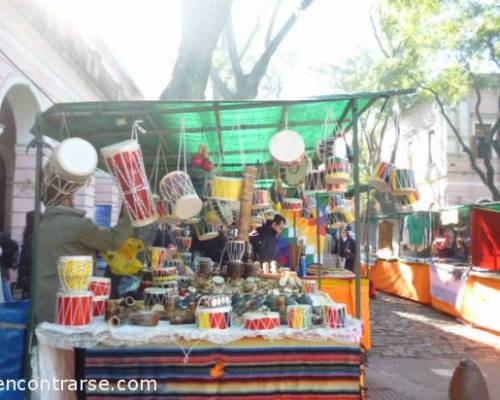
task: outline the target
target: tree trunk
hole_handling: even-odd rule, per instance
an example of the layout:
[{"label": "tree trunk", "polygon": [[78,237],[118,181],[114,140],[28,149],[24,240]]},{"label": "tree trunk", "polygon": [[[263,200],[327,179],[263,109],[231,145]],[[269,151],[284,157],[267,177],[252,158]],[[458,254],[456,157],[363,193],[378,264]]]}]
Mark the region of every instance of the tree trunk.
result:
[{"label": "tree trunk", "polygon": [[179,51],[170,82],[160,98],[164,100],[203,100],[212,64],[212,55],[222,31],[229,17],[232,4],[232,0],[184,0],[182,12],[182,36]]}]

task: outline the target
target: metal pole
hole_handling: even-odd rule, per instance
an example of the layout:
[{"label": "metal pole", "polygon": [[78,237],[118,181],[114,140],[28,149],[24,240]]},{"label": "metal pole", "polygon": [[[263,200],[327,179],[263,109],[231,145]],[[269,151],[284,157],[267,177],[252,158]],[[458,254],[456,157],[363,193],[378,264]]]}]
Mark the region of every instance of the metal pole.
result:
[{"label": "metal pole", "polygon": [[320,237],[320,212],[319,197],[317,193],[315,195],[316,201],[316,205],[317,227],[316,231],[317,237],[317,248],[318,254],[319,274],[319,288],[321,291],[322,287],[322,260],[321,256]]},{"label": "metal pole", "polygon": [[[292,260],[293,266],[295,271],[299,271],[300,259],[300,257],[298,253],[299,248],[297,240],[298,240],[296,230],[296,212],[292,211],[293,221],[293,231],[294,247],[294,259]],[[297,259],[298,263],[296,264]]]},{"label": "metal pole", "polygon": [[366,260],[366,270],[367,272],[369,268],[370,254],[370,226],[371,228],[370,219],[370,197],[371,192],[370,187],[367,192],[367,198],[366,219],[365,225],[366,233],[366,246],[365,250],[366,256],[365,254]]},{"label": "metal pole", "polygon": [[[40,248],[39,244],[40,238],[40,222],[41,206],[40,202],[41,194],[41,175],[43,152],[43,136],[39,130],[35,132],[36,137],[35,141],[36,155],[35,186],[33,239],[32,246],[32,263],[30,275],[30,305],[26,339],[25,357],[24,361],[26,381],[32,378],[31,356],[35,340],[34,332],[35,328],[35,306],[37,291],[37,283],[36,279],[38,264],[40,257]],[[27,398],[31,399],[31,392],[27,390]]]},{"label": "metal pole", "polygon": [[355,287],[356,309],[356,318],[361,319],[361,286],[360,245],[361,236],[360,227],[360,187],[359,164],[359,153],[358,130],[358,104],[357,99],[352,99],[353,138],[354,166],[355,204],[355,238],[356,236],[355,245]]}]

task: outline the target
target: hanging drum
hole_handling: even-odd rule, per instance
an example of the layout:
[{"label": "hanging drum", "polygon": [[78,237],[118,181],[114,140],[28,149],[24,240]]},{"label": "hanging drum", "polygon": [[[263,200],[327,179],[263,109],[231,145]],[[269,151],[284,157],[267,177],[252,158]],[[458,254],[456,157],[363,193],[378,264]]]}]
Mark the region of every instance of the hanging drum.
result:
[{"label": "hanging drum", "polygon": [[299,165],[305,156],[305,144],[301,135],[295,131],[287,130],[283,130],[274,135],[270,141],[269,146],[269,150],[272,157],[276,163],[285,168],[294,167]]},{"label": "hanging drum", "polygon": [[225,227],[229,227],[233,225],[237,220],[239,215],[240,207],[240,201],[231,201],[221,200],[214,198],[208,198],[207,201],[209,207],[211,211],[215,213],[220,224]]},{"label": "hanging drum", "polygon": [[306,178],[305,187],[305,191],[312,193],[318,193],[325,192],[326,188],[325,181],[325,170],[314,170],[309,173]]},{"label": "hanging drum", "polygon": [[297,211],[302,211],[302,209],[303,203],[301,199],[293,198],[285,198],[283,201],[283,205],[282,205],[284,210]]},{"label": "hanging drum", "polygon": [[270,196],[269,191],[262,189],[255,189],[254,194],[253,209],[265,209],[269,207],[270,205]]},{"label": "hanging drum", "polygon": [[113,145],[102,148],[100,152],[104,159],[110,173],[116,178],[134,227],[142,227],[151,224],[157,220],[158,216],[145,170],[141,150],[139,144],[136,140],[128,140]]},{"label": "hanging drum", "polygon": [[347,193],[348,189],[348,184],[346,183],[327,183],[326,186],[326,192],[331,193]]},{"label": "hanging drum", "polygon": [[196,215],[202,210],[202,202],[198,196],[193,186],[191,179],[187,173],[178,170],[169,173],[162,178],[159,185],[159,189],[162,196],[167,203],[172,206],[173,214],[183,220],[194,217]]},{"label": "hanging drum", "polygon": [[330,158],[334,157],[334,146],[335,138],[333,137],[328,137],[330,138],[325,138],[319,141],[318,145],[316,149],[317,155],[320,160],[324,161]]},{"label": "hanging drum", "polygon": [[414,172],[412,169],[394,169],[391,173],[390,179],[392,192],[397,195],[401,195],[413,193],[416,191],[416,187],[415,183]]},{"label": "hanging drum", "polygon": [[284,179],[288,185],[293,186],[297,186],[304,182],[307,176],[312,170],[312,163],[311,159],[307,156],[305,156],[298,166],[285,168]]},{"label": "hanging drum", "polygon": [[212,193],[211,196],[212,198],[225,201],[235,201],[239,202],[241,198],[243,186],[243,179],[241,178],[231,177],[215,176],[212,181],[211,188]]},{"label": "hanging drum", "polygon": [[210,240],[216,238],[219,234],[218,229],[218,225],[209,224],[206,220],[205,215],[199,218],[197,223],[193,224],[193,229],[199,241],[205,241]]},{"label": "hanging drum", "polygon": [[388,192],[391,190],[390,183],[390,179],[391,173],[395,168],[393,164],[387,162],[383,162],[378,163],[375,169],[370,181],[370,185],[377,190],[381,192]]},{"label": "hanging drum", "polygon": [[42,200],[46,206],[52,206],[62,204],[63,201],[84,186],[95,170],[98,160],[97,152],[93,146],[88,142],[79,138],[70,138],[63,141],[52,153],[43,170],[42,195]]},{"label": "hanging drum", "polygon": [[349,162],[346,158],[335,157],[328,159],[326,166],[326,183],[345,184],[349,182],[350,178],[349,174],[350,168]]}]

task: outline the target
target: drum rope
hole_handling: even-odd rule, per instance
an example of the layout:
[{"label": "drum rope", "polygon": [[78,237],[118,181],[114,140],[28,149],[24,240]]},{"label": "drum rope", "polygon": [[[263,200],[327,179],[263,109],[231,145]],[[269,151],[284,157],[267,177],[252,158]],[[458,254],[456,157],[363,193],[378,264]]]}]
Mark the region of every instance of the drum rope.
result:
[{"label": "drum rope", "polygon": [[63,140],[68,138],[71,136],[68,128],[66,116],[66,112],[64,110],[62,113],[61,124],[59,132],[59,137]]},{"label": "drum rope", "polygon": [[144,134],[146,133],[145,127],[144,129],[141,124],[145,121],[139,119],[138,120],[134,120],[131,131],[131,140],[139,141],[138,140],[138,135],[139,133]]},{"label": "drum rope", "polygon": [[187,174],[187,160],[186,139],[186,128],[185,121],[183,118],[181,122],[180,132],[179,147],[177,163],[177,170],[180,170],[181,160],[182,157],[183,159],[183,167],[184,167],[183,171]]},{"label": "drum rope", "polygon": [[236,118],[236,129],[238,137],[239,144],[240,150],[240,154],[241,164],[243,168],[244,169],[246,165],[245,160],[245,156],[244,147],[242,139],[241,120],[239,113]]}]

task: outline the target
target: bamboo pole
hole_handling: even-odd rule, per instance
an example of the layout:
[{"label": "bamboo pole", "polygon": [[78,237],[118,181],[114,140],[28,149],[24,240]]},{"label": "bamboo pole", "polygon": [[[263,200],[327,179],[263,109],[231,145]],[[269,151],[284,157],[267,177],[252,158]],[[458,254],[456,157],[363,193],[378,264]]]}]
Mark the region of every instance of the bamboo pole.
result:
[{"label": "bamboo pole", "polygon": [[257,168],[253,166],[246,166],[243,173],[244,178],[240,209],[240,214],[238,226],[238,239],[243,241],[248,242],[249,238],[251,217],[253,203],[253,199],[254,187],[257,174]]}]

